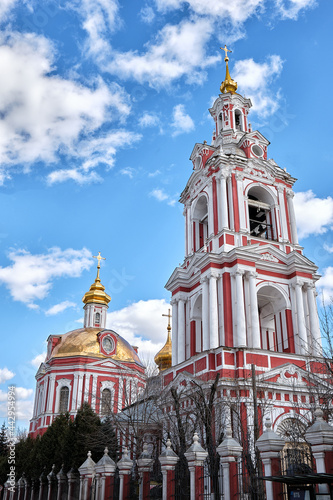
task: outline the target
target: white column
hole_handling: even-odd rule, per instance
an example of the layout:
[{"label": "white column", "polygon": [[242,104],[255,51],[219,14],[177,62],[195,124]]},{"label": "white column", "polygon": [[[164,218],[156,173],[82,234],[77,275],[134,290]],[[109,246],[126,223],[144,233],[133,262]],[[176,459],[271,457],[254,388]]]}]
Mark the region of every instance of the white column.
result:
[{"label": "white column", "polygon": [[232,182],[231,176],[230,175],[227,179],[228,198],[228,212],[230,215],[230,229],[234,229],[235,226],[234,221],[233,202]]},{"label": "white column", "polygon": [[223,291],[223,277],[221,274],[218,278],[218,304],[219,326],[219,345],[221,346],[225,345],[224,323],[224,312]]},{"label": "white column", "polygon": [[226,176],[222,175],[220,179],[220,216],[219,220],[221,220],[220,227],[221,225],[220,229],[228,228],[229,227],[228,218],[228,208],[227,191]]},{"label": "white column", "polygon": [[236,173],[237,192],[238,196],[238,207],[239,213],[240,231],[246,231],[246,227],[245,206],[244,202],[243,183],[243,175],[239,173]]},{"label": "white column", "polygon": [[321,336],[318,317],[318,313],[316,303],[315,294],[316,292],[314,283],[307,283],[306,286],[307,294],[307,298],[309,313],[310,331],[312,343],[312,354],[319,356],[322,354]]},{"label": "white column", "polygon": [[185,307],[185,302],[184,298],[179,298],[178,305],[178,363],[184,362],[185,358]]},{"label": "white column", "polygon": [[209,279],[209,299],[210,305],[209,309],[210,313],[210,348],[213,349],[219,347],[219,342],[218,319],[218,312],[217,289],[217,276],[211,275]]},{"label": "white column", "polygon": [[260,333],[260,329],[258,309],[258,303],[256,289],[256,279],[258,275],[256,272],[248,272],[249,281],[250,303],[251,319],[252,347],[255,348],[261,348]]},{"label": "white column", "polygon": [[280,211],[280,217],[281,229],[282,239],[284,242],[288,241],[288,233],[287,222],[286,211],[284,194],[284,190],[283,186],[279,185],[277,187],[278,195],[278,199]]},{"label": "white column", "polygon": [[202,319],[203,341],[202,350],[204,351],[209,349],[209,306],[208,283],[208,278],[204,276],[201,280],[202,288]]},{"label": "white column", "polygon": [[77,394],[78,378],[78,374],[75,373],[74,376],[73,392],[72,397],[72,405],[70,409],[71,410],[76,410],[77,408]]},{"label": "white column", "polygon": [[89,392],[90,380],[91,374],[85,374],[85,388],[84,401],[87,402],[88,402],[89,398]]},{"label": "white column", "polygon": [[48,405],[47,410],[48,412],[52,412],[52,411],[54,396],[55,390],[54,392],[55,386],[55,375],[51,375],[50,378],[49,390]]},{"label": "white column", "polygon": [[190,255],[193,251],[192,231],[191,212],[191,205],[187,206],[187,213],[186,217],[187,225],[187,254],[185,255]]},{"label": "white column", "polygon": [[245,315],[244,304],[243,281],[243,271],[238,269],[235,273],[236,293],[236,313],[237,335],[237,341],[238,347],[246,347],[246,332]]},{"label": "white column", "polygon": [[292,241],[293,244],[298,244],[297,228],[293,201],[294,194],[293,191],[288,189],[286,192],[287,194],[287,199],[289,215],[291,229]]},{"label": "white column", "polygon": [[97,374],[93,374],[92,393],[91,403],[91,407],[95,412],[98,405],[97,404],[97,396],[96,398],[97,392]]},{"label": "white column", "polygon": [[78,376],[78,386],[76,404],[76,409],[77,409],[81,406],[82,402],[82,396],[83,380],[83,376],[84,375],[80,374]]},{"label": "white column", "polygon": [[208,237],[212,236],[214,233],[214,220],[213,201],[213,194],[212,183],[211,181],[207,188],[208,192]]},{"label": "white column", "polygon": [[307,341],[307,334],[306,330],[304,312],[303,297],[303,293],[302,289],[303,283],[302,281],[296,281],[295,286],[296,298],[297,320],[298,329],[299,343],[300,354],[309,354],[307,351],[308,346]]},{"label": "white column", "polygon": [[177,300],[174,299],[170,302],[172,306],[172,366],[174,366],[178,364],[178,331],[178,304]]},{"label": "white column", "polygon": [[[274,500],[273,491],[273,486],[272,481],[265,481],[266,495],[266,500]],[[265,474],[265,476],[271,476],[271,458],[264,458],[263,457],[262,462],[264,466]]]}]

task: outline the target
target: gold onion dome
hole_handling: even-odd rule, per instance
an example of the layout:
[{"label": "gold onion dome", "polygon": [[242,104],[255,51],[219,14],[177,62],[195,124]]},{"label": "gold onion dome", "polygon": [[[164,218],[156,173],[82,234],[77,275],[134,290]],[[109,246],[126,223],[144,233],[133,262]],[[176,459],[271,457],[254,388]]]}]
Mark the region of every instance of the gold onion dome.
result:
[{"label": "gold onion dome", "polygon": [[226,44],[223,49],[223,47],[220,48],[225,52],[225,56],[224,60],[226,63],[226,74],[225,79],[221,84],[220,89],[221,93],[230,93],[234,94],[236,92],[237,88],[237,82],[236,82],[231,78],[229,70],[228,65],[229,58],[227,54],[228,52],[232,52],[231,50],[227,49]]},{"label": "gold onion dome", "polygon": [[101,284],[100,275],[99,276],[100,270],[100,261],[105,259],[100,256],[100,251],[97,257],[98,262],[97,269],[97,274],[96,278],[94,282],[91,286],[89,290],[84,296],[82,300],[84,304],[95,303],[103,304],[108,305],[112,298],[105,292],[105,287]]},{"label": "gold onion dome", "polygon": [[167,340],[165,344],[159,352],[155,355],[154,360],[158,367],[160,371],[162,371],[166,369],[171,367],[172,361],[172,351],[171,330],[170,321],[171,315],[169,309],[168,315],[162,315],[168,317],[167,336]]}]

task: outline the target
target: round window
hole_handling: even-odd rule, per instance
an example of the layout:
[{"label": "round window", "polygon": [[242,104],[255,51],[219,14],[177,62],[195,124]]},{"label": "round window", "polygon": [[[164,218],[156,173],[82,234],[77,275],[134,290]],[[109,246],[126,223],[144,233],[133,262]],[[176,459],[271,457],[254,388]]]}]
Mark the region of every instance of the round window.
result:
[{"label": "round window", "polygon": [[263,151],[261,147],[257,145],[253,145],[252,147],[252,151],[255,156],[259,157],[263,156]]},{"label": "round window", "polygon": [[104,350],[107,354],[111,353],[114,349],[115,346],[113,338],[108,335],[103,338],[102,345]]}]

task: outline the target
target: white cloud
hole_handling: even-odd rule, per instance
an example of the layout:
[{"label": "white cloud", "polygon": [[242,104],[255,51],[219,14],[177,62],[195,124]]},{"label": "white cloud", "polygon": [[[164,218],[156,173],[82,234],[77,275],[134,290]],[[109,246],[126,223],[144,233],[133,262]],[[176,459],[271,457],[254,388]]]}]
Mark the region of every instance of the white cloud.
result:
[{"label": "white cloud", "polygon": [[160,120],[159,118],[156,114],[152,113],[145,112],[140,118],[139,121],[139,126],[143,128],[157,126],[160,124]]},{"label": "white cloud", "polygon": [[121,78],[134,79],[142,83],[147,82],[151,87],[158,88],[165,87],[184,75],[189,83],[202,83],[206,76],[203,70],[217,61],[221,58],[220,54],[213,56],[208,56],[206,52],[206,46],[214,31],[214,25],[207,19],[200,18],[195,20],[185,20],[177,25],[166,24],[158,33],[154,41],[146,44],[146,52],[140,54],[138,51],[116,52],[110,63],[106,65],[106,69]]},{"label": "white cloud", "polygon": [[130,167],[127,167],[123,169],[119,172],[123,175],[127,176],[131,179],[132,179],[135,171],[134,169]]},{"label": "white cloud", "polygon": [[17,2],[17,0],[1,0],[0,5],[0,21],[5,21],[10,11],[14,6]]},{"label": "white cloud", "polygon": [[158,170],[153,171],[155,172],[150,172],[148,175],[148,177],[155,177],[161,174],[161,171],[157,169]]},{"label": "white cloud", "polygon": [[275,2],[279,13],[283,19],[291,19],[296,20],[301,11],[311,8],[315,7],[318,3],[314,0],[276,0]]},{"label": "white cloud", "polygon": [[279,93],[273,93],[271,89],[271,82],[280,76],[283,65],[283,61],[279,55],[272,55],[267,57],[266,63],[258,63],[251,59],[236,61],[232,74],[233,79],[238,82],[238,88],[241,93],[250,97],[253,105],[253,109],[259,115],[265,118],[276,112],[279,106]]},{"label": "white cloud", "polygon": [[167,194],[164,190],[159,188],[154,188],[148,195],[154,198],[160,202],[162,202],[166,201],[168,205],[173,206],[177,203],[178,195],[173,197]]},{"label": "white cloud", "polygon": [[48,294],[51,288],[54,280],[61,277],[79,277],[83,271],[89,269],[92,264],[91,253],[85,247],[81,250],[67,249],[65,250],[55,247],[48,250],[46,254],[32,254],[22,249],[12,250],[9,254],[9,259],[14,263],[6,267],[0,267],[0,283],[2,283],[8,288],[13,299],[24,303],[31,308],[38,308],[34,301],[44,299]]},{"label": "white cloud", "polygon": [[0,368],[0,384],[5,382],[8,380],[9,380],[15,376],[15,373],[14,373],[7,368],[5,366],[4,368]]},{"label": "white cloud", "polygon": [[69,301],[63,301],[62,303],[56,304],[47,310],[45,312],[46,315],[55,315],[60,313],[66,310],[66,309],[76,307],[76,303]]},{"label": "white cloud", "polygon": [[[112,120],[127,117],[130,112],[130,103],[128,94],[118,85],[114,83],[107,86],[100,77],[90,88],[74,81],[49,74],[54,70],[55,51],[50,42],[41,36],[30,34],[22,34],[13,33],[10,35],[0,34],[0,74],[7,76],[0,80],[0,111],[2,118],[0,122],[0,162],[3,166],[0,172],[2,181],[9,176],[10,166],[22,164],[27,168],[36,161],[42,161],[48,163],[58,163],[61,154],[73,159],[90,161],[95,159],[88,155],[98,156],[98,162],[108,163],[109,157],[105,155],[105,149],[98,155],[94,142],[101,126]],[[71,170],[66,170],[67,178],[75,178],[75,167]],[[83,148],[88,156],[79,155]],[[112,156],[117,152],[114,146]],[[83,182],[82,177],[75,180]],[[64,171],[60,174],[64,176]]]},{"label": "white cloud", "polygon": [[152,22],[155,18],[155,14],[153,9],[149,6],[145,6],[140,10],[139,14],[142,21],[148,24],[152,23]]},{"label": "white cloud", "polygon": [[324,269],[323,272],[322,276],[316,285],[322,294],[322,300],[323,298],[325,304],[331,304],[333,299],[333,267],[331,266]]},{"label": "white cloud", "polygon": [[326,198],[319,198],[311,190],[295,193],[294,204],[299,238],[305,238],[312,234],[322,234],[324,233],[333,226],[333,199],[329,196]]},{"label": "white cloud", "polygon": [[233,0],[232,2],[224,0],[216,0],[213,2],[207,2],[207,0],[155,0],[158,9],[163,11],[173,9],[179,9],[186,5],[188,5],[193,12],[200,15],[209,16],[223,20],[227,18],[234,24],[244,22],[255,13],[264,5],[264,0]]},{"label": "white cloud", "polygon": [[323,249],[330,253],[333,253],[333,246],[330,246],[326,243],[324,243],[323,247],[325,248]]},{"label": "white cloud", "polygon": [[44,362],[46,358],[46,352],[44,352],[38,355],[30,361],[31,365],[35,367],[35,368],[39,368],[40,364]]},{"label": "white cloud", "polygon": [[[33,398],[32,400],[33,391],[32,389],[28,389],[21,387],[16,387],[16,398],[15,407],[16,419],[23,420],[28,420],[31,418],[33,409]],[[7,392],[0,390],[0,418],[7,418],[8,414],[7,403]]]},{"label": "white cloud", "polygon": [[187,133],[194,130],[195,126],[193,121],[191,117],[186,113],[184,105],[180,104],[175,106],[173,110],[173,120],[171,125],[175,130],[171,135],[176,136],[183,133]]},{"label": "white cloud", "polygon": [[141,300],[117,311],[109,313],[107,317],[107,328],[111,328],[126,339],[132,345],[139,346],[139,356],[143,359],[152,358],[162,347],[166,341],[167,335],[167,318],[161,316],[167,313],[169,306],[164,299],[153,299],[148,301]]},{"label": "white cloud", "polygon": [[83,21],[82,27],[86,32],[88,36],[86,47],[85,47],[90,54],[96,57],[105,56],[110,53],[109,37],[112,32],[119,28],[121,24],[121,20],[119,16],[119,5],[117,0],[71,0],[67,3],[67,7],[74,9],[82,17]]},{"label": "white cloud", "polygon": [[118,150],[127,146],[130,146],[141,139],[141,135],[121,129],[111,131],[94,139],[83,140],[78,144],[77,149],[73,154],[74,158],[81,162],[80,166],[75,168],[55,170],[47,176],[47,182],[51,185],[55,183],[72,180],[80,184],[85,184],[95,182],[101,182],[102,178],[96,172],[90,170],[101,165],[106,165],[108,169],[113,168],[115,161],[115,157]]}]

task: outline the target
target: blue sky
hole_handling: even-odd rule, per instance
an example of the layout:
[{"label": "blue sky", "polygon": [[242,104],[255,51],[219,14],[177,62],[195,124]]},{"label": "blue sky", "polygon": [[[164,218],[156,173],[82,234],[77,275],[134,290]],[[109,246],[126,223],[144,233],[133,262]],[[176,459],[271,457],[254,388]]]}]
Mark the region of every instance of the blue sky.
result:
[{"label": "blue sky", "polygon": [[195,142],[211,141],[213,126],[208,109],[218,94],[225,71],[220,46],[225,43],[231,48],[230,70],[241,94],[251,97],[254,106],[250,120],[271,142],[268,155],[297,178],[295,202],[301,243],[305,248],[305,255],[316,262],[322,275],[319,289],[333,294],[333,220],[330,92],[333,74],[331,26],[333,7],[329,0],[237,0],[233,1],[179,0],[118,1],[114,0],[22,0],[4,0],[0,6],[0,207],[2,214],[0,232],[0,299],[1,303],[0,416],[5,417],[7,384],[17,384],[19,425],[25,426],[31,415],[36,370],[45,352],[45,341],[49,334],[59,334],[79,327],[82,320],[82,297],[94,280],[96,261],[90,257],[100,251],[107,260],[102,263],[101,278],[111,296],[109,325],[138,347],[145,359],[158,351],[166,337],[166,320],[160,315],[167,312],[169,295],[163,287],[175,266],[182,262],[184,254],[184,233],[182,207],[177,200],[193,168],[188,160]]}]

